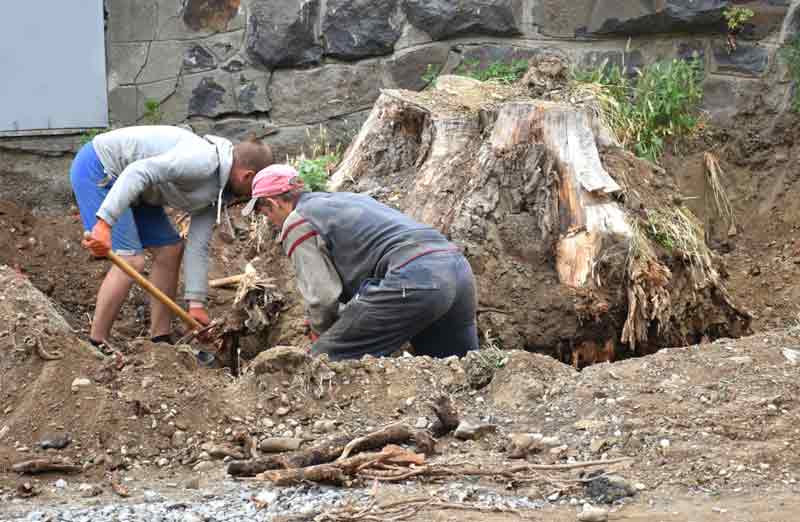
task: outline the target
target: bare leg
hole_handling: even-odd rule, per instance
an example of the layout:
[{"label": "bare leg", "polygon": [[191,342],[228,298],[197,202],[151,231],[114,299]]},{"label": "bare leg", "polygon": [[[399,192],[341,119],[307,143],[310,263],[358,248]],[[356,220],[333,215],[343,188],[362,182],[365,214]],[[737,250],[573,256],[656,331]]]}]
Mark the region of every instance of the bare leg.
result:
[{"label": "bare leg", "polygon": [[[175,244],[149,249],[153,255],[153,264],[151,282],[170,298],[174,300],[177,290],[179,273],[183,252],[183,241]],[[173,315],[169,308],[158,300],[151,297],[151,324],[150,331],[151,337],[169,334],[171,330],[171,323]]]},{"label": "bare leg", "polygon": [[[134,281],[114,265],[107,274],[98,292],[94,316],[91,327],[90,338],[96,341],[106,341],[110,334],[113,323],[117,317]],[[121,256],[138,271],[142,271],[146,260],[142,254],[134,256]]]}]

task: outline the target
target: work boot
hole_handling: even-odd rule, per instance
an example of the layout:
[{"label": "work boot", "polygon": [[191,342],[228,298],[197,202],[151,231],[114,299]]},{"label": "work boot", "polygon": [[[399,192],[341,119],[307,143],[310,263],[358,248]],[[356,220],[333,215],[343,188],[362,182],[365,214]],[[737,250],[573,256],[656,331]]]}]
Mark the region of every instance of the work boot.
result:
[{"label": "work boot", "polygon": [[158,336],[153,337],[150,339],[152,343],[165,343],[171,345],[175,345],[176,341],[171,334],[163,334]]},{"label": "work boot", "polygon": [[104,355],[109,356],[113,355],[117,351],[106,341],[98,341],[90,338],[89,340],[91,345],[99,351]]}]

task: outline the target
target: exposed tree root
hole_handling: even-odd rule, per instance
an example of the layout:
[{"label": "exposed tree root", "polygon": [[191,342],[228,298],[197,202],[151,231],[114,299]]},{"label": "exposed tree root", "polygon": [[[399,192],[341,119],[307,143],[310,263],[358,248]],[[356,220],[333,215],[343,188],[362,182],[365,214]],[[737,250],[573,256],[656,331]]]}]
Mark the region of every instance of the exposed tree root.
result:
[{"label": "exposed tree root", "polygon": [[340,485],[345,484],[348,479],[355,476],[364,468],[386,462],[401,464],[411,463],[412,464],[424,462],[424,457],[394,445],[388,445],[381,453],[362,453],[353,457],[340,459],[334,463],[302,468],[268,471],[261,474],[256,478],[272,481],[276,486],[288,486],[308,481],[313,482]]},{"label": "exposed tree root", "polygon": [[76,473],[81,471],[81,466],[63,462],[58,462],[47,459],[31,459],[33,460],[24,461],[17,463],[12,466],[12,471],[23,474],[38,474],[50,472],[69,473]]},{"label": "exposed tree root", "polygon": [[435,447],[435,441],[430,435],[423,431],[418,431],[405,424],[394,424],[368,435],[354,439],[346,438],[338,438],[286,456],[276,456],[244,461],[232,462],[228,467],[228,473],[233,476],[242,477],[254,476],[269,470],[304,468],[330,463],[338,459],[341,461],[348,458],[350,454],[359,452],[379,449],[391,444],[402,444],[413,440],[418,451],[423,454],[432,454]]}]

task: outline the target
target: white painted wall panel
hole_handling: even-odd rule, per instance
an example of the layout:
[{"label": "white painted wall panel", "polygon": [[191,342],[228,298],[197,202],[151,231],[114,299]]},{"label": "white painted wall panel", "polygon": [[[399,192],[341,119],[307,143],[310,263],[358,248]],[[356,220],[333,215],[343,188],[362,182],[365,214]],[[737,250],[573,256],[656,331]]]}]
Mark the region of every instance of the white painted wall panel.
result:
[{"label": "white painted wall panel", "polygon": [[3,2],[3,13],[0,17],[0,131],[15,131],[101,127],[108,126],[108,115],[103,8],[103,0],[19,0],[12,2]]}]

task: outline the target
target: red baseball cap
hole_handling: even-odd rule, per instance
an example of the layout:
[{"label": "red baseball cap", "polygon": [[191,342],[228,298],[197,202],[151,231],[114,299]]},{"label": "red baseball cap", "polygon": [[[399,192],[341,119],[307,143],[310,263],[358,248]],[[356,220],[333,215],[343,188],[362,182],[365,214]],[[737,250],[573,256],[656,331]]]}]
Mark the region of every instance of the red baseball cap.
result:
[{"label": "red baseball cap", "polygon": [[252,213],[259,199],[263,197],[273,197],[287,192],[304,185],[303,181],[299,178],[299,174],[292,166],[283,164],[274,164],[258,172],[254,178],[252,184],[252,198],[242,211],[242,216],[247,216]]}]

